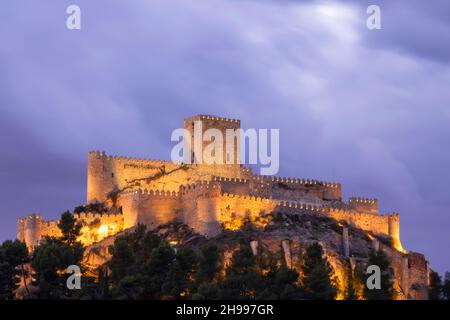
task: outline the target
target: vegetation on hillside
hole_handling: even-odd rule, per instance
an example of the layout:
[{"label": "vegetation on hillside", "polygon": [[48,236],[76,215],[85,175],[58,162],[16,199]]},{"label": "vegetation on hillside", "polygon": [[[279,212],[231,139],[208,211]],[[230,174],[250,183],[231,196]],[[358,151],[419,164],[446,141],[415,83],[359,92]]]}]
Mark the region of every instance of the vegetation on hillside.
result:
[{"label": "vegetation on hillside", "polygon": [[[9,240],[0,245],[0,299],[17,299],[17,290],[20,285],[20,298],[29,299],[126,299],[134,300],[147,299],[191,299],[195,300],[216,299],[314,299],[327,300],[336,299],[338,290],[333,271],[319,242],[312,242],[301,255],[294,268],[289,268],[283,260],[261,247],[255,256],[247,240],[240,239],[228,258],[224,258],[223,249],[216,243],[211,241],[195,246],[181,246],[169,240],[156,231],[148,231],[144,225],[138,225],[134,230],[118,236],[110,248],[111,258],[107,263],[94,270],[88,270],[83,264],[83,246],[77,239],[80,233],[80,226],[70,211],[62,214],[58,227],[61,231],[61,237],[47,237],[29,254],[25,244],[17,240],[13,241]],[[372,251],[369,256],[369,263],[380,266],[382,290],[369,290],[363,284],[367,282],[368,275],[348,270],[345,298],[349,300],[364,299],[375,300],[395,298],[391,271],[387,257],[382,251]],[[450,273],[442,281],[437,273],[432,273],[430,288],[430,299],[450,299]],[[81,266],[81,290],[71,290],[67,289],[67,281],[71,275],[65,271],[69,265]]]}]

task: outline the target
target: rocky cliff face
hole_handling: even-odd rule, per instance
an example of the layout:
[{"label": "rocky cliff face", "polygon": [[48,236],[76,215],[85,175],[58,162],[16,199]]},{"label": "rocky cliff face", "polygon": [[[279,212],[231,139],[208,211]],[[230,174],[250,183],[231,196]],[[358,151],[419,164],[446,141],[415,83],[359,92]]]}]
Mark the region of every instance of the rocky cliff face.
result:
[{"label": "rocky cliff face", "polygon": [[[367,267],[369,252],[373,249],[383,250],[389,258],[391,267],[390,272],[394,280],[394,286],[397,292],[397,299],[427,299],[427,292],[429,269],[428,264],[423,255],[416,253],[405,253],[395,250],[389,238],[380,237],[328,217],[313,214],[295,215],[281,212],[277,212],[267,217],[270,222],[258,228],[249,223],[239,230],[233,231],[225,231],[213,238],[207,238],[194,232],[185,225],[175,222],[160,226],[155,230],[173,246],[187,246],[198,249],[206,243],[213,243],[221,249],[223,271],[229,263],[232,255],[242,241],[249,243],[255,255],[270,254],[278,259],[279,263],[285,262],[287,266],[299,270],[303,250],[313,242],[319,242],[324,249],[327,258],[334,270],[336,283],[339,291],[338,298],[343,298],[349,275],[358,272],[364,272]],[[86,260],[93,266],[101,264],[109,259],[107,247],[114,243],[115,235],[87,248],[86,253]]]}]

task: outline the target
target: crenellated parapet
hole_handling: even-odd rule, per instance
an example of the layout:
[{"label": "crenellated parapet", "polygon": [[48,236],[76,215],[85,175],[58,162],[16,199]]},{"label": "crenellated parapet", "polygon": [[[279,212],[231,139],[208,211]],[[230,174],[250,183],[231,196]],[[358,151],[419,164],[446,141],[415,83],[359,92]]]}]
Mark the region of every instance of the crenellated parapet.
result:
[{"label": "crenellated parapet", "polygon": [[243,178],[233,178],[227,177],[213,176],[211,179],[211,181],[223,182],[238,183],[247,183],[251,180]]},{"label": "crenellated parapet", "polygon": [[120,198],[131,197],[135,199],[135,200],[144,199],[158,198],[159,199],[179,199],[180,197],[180,192],[173,191],[167,190],[163,190],[155,189],[157,190],[147,189],[142,189],[138,188],[136,189],[128,190],[121,193],[120,194]]},{"label": "crenellated parapet", "polygon": [[87,203],[103,202],[107,200],[112,193],[134,188],[138,187],[161,188],[165,186],[167,189],[178,190],[178,185],[175,183],[169,183],[165,177],[183,167],[179,164],[168,161],[115,156],[108,155],[104,152],[93,151],[89,153],[88,160],[88,172]]},{"label": "crenellated parapet", "polygon": [[109,219],[107,220],[112,220],[114,219],[119,220],[123,218],[123,214],[121,213],[95,212],[80,212],[78,213],[74,213],[73,215],[76,220],[81,221],[92,221],[97,219],[102,220]]},{"label": "crenellated parapet", "polygon": [[181,208],[181,193],[177,191],[165,190],[134,189],[122,192],[119,197],[118,203],[122,208],[124,220],[124,230],[135,226],[139,223],[144,224],[151,228],[156,227],[157,225],[166,223],[177,219]]},{"label": "crenellated parapet", "polygon": [[318,180],[308,179],[304,179],[284,177],[268,176],[259,175],[255,175],[252,177],[256,180],[273,182],[277,182],[294,185],[315,186],[324,186],[332,188],[339,189],[342,187],[339,183],[331,182],[327,182]]},{"label": "crenellated parapet", "polygon": [[289,201],[257,196],[222,193],[221,196],[222,209],[221,218],[226,221],[231,226],[242,225],[232,220],[238,217],[243,218],[249,214],[254,217],[259,216],[263,213],[268,213],[280,210],[286,212],[293,214],[313,213],[328,216],[338,221],[344,221],[349,224],[366,231],[379,235],[391,238],[393,247],[400,251],[403,251],[400,241],[399,234],[399,214],[375,215],[371,213],[342,208],[338,208],[299,201]]},{"label": "crenellated parapet", "polygon": [[342,197],[341,190],[341,185],[338,183],[321,181],[310,179],[302,179],[283,177],[268,176],[254,175],[252,178],[253,183],[252,184],[254,189],[262,195],[266,195],[281,199],[285,198],[292,200],[297,200],[303,198],[309,198],[314,197],[324,201],[335,200],[340,201]]},{"label": "crenellated parapet", "polygon": [[33,251],[36,246],[46,237],[59,237],[61,234],[61,232],[57,225],[59,221],[52,220],[48,221],[44,221],[41,214],[31,214],[18,219],[18,228],[17,239],[24,242],[27,246],[30,251]]},{"label": "crenellated parapet", "polygon": [[[73,213],[77,223],[81,224],[81,234],[78,240],[87,245],[100,240],[106,236],[111,235],[123,230],[123,215],[120,213],[108,214],[110,213],[86,212],[79,213]],[[30,251],[33,251],[36,246],[46,237],[60,237],[62,234],[58,226],[59,220],[54,220],[44,221],[41,214],[32,214],[18,220],[18,231],[17,238],[22,241],[25,242]]]},{"label": "crenellated parapet", "polygon": [[162,165],[170,163],[172,163],[169,161],[156,159],[142,158],[134,157],[130,157],[115,155],[110,155],[108,154],[104,151],[89,151],[89,156],[91,156],[104,161],[118,161],[134,163],[139,164]]},{"label": "crenellated parapet", "polygon": [[318,205],[312,203],[297,201],[288,201],[275,199],[266,197],[262,197],[251,195],[242,195],[230,193],[222,193],[221,196],[226,203],[232,200],[239,203],[244,203],[249,201],[257,203],[271,203],[276,208],[305,210],[309,211],[322,212],[328,212],[329,208]]},{"label": "crenellated parapet", "polygon": [[349,207],[354,209],[354,210],[372,214],[378,214],[378,200],[373,198],[372,198],[350,197],[348,203]]},{"label": "crenellated parapet", "polygon": [[194,183],[180,186],[180,194],[184,199],[188,198],[205,197],[214,197],[219,195],[221,191],[221,183],[217,181],[212,181],[206,180],[208,181],[198,181]]},{"label": "crenellated parapet", "polygon": [[221,117],[210,115],[198,115],[190,118],[197,118],[200,120],[220,121],[223,122],[231,122],[240,123],[240,120],[238,119]]}]

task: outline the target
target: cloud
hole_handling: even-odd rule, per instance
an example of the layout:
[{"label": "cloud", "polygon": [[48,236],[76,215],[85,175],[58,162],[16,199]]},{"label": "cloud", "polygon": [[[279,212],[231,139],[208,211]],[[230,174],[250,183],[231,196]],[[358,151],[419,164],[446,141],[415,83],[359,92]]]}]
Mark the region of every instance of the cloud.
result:
[{"label": "cloud", "polygon": [[82,11],[82,31],[70,31],[65,28],[66,8],[71,1],[21,1],[3,3],[0,15],[0,89],[0,140],[2,144],[1,175],[5,182],[0,189],[6,200],[0,207],[8,223],[0,229],[1,238],[13,237],[15,229],[14,219],[35,210],[56,217],[61,211],[84,202],[86,154],[90,149],[103,149],[108,153],[168,159],[170,152],[170,132],[181,125],[182,117],[200,113],[214,114],[241,118],[245,127],[281,129],[281,175],[341,181],[346,195],[377,196],[383,211],[401,212],[403,242],[410,250],[422,250],[440,272],[449,267],[450,259],[441,255],[450,239],[445,230],[450,226],[450,218],[443,214],[450,204],[446,193],[450,172],[446,168],[450,159],[449,142],[449,94],[447,88],[450,78],[448,29],[450,24],[438,6],[430,6],[418,1],[379,1],[382,11],[382,30],[370,31],[366,28],[366,3],[362,1],[326,1],[136,0],[131,4],[120,1],[77,1]]}]

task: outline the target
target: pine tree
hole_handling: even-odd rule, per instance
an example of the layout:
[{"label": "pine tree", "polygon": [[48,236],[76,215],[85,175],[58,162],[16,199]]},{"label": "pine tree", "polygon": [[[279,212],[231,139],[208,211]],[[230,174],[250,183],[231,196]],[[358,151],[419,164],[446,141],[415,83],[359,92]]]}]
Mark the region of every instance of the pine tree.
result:
[{"label": "pine tree", "polygon": [[172,264],[171,268],[168,274],[165,282],[162,287],[162,292],[174,299],[185,298],[189,296],[192,291],[194,282],[193,280],[193,276],[197,268],[198,263],[198,259],[195,253],[192,249],[188,248],[180,248],[176,253],[175,260]]},{"label": "pine tree", "polygon": [[444,281],[442,288],[443,298],[444,296],[445,300],[450,300],[450,272],[446,272],[445,274]]},{"label": "pine tree", "polygon": [[[148,257],[150,256],[152,250],[146,241],[148,234],[146,234],[146,227],[143,225],[138,225],[133,232],[127,233],[116,238],[113,246],[109,248],[111,258],[108,263],[111,273],[111,290],[107,289],[109,294],[115,299],[128,299],[132,300],[139,299],[142,295],[144,291],[143,283],[144,279],[143,273],[143,269]],[[103,286],[108,285],[103,283]]]},{"label": "pine tree", "polygon": [[28,252],[25,244],[17,240],[13,241],[7,240],[0,245],[0,300],[7,300],[14,299],[14,293],[17,288],[20,281],[20,276],[24,279],[25,277],[23,265],[28,261]]},{"label": "pine tree", "polygon": [[75,293],[71,290],[67,290],[66,283],[68,276],[65,272],[69,265],[76,265],[81,267],[81,263],[83,255],[83,247],[78,244],[71,246],[60,239],[51,237],[47,237],[40,245],[35,248],[31,263],[32,267],[35,272],[33,285],[39,287],[39,298],[50,299],[59,299],[65,297],[70,297]]},{"label": "pine tree", "polygon": [[314,243],[307,248],[304,257],[302,267],[302,276],[303,274],[302,285],[306,298],[317,300],[330,300],[335,299],[337,292],[333,279],[334,277],[333,271],[330,265],[324,256],[323,250],[320,244]]},{"label": "pine tree", "polygon": [[201,254],[199,260],[198,270],[196,274],[196,281],[198,285],[200,285],[205,282],[208,283],[213,281],[219,271],[220,254],[219,250],[217,246],[208,244],[201,248]]},{"label": "pine tree", "polygon": [[61,231],[62,235],[61,240],[64,242],[68,243],[70,245],[75,244],[80,234],[81,228],[81,224],[77,223],[75,218],[74,217],[70,212],[71,211],[65,211],[61,216],[60,220],[58,224],[58,227]]},{"label": "pine tree", "polygon": [[163,243],[156,248],[152,250],[152,252],[149,260],[144,267],[142,274],[143,278],[143,282],[142,282],[144,289],[143,298],[148,299],[161,299],[163,295],[163,284],[167,281],[169,273],[172,268],[175,258],[175,253],[173,249],[168,245]]},{"label": "pine tree", "polygon": [[381,272],[380,279],[380,289],[370,289],[367,285],[367,279],[372,275],[368,274],[365,275],[365,280],[364,295],[367,300],[391,300],[395,299],[396,293],[393,287],[392,275],[389,270],[390,268],[390,264],[387,255],[381,250],[376,251],[372,250],[369,255],[368,265],[374,265],[379,267]]},{"label": "pine tree", "polygon": [[31,262],[31,266],[35,272],[33,285],[39,288],[38,298],[55,299],[75,297],[78,293],[73,290],[68,290],[66,286],[67,279],[70,275],[65,272],[70,265],[77,265],[83,273],[83,268],[82,261],[84,249],[81,243],[77,239],[80,234],[81,227],[70,212],[66,211],[61,216],[58,226],[61,231],[62,236],[60,238],[52,237],[45,238],[34,250]]},{"label": "pine tree", "polygon": [[301,290],[297,287],[297,282],[299,275],[294,269],[290,269],[284,264],[274,270],[274,274],[273,281],[270,281],[269,284],[272,293],[271,296],[277,299],[286,300],[291,300],[300,298],[302,294]]},{"label": "pine tree", "polygon": [[134,268],[135,259],[136,259],[130,246],[129,243],[125,237],[116,237],[113,248],[110,248],[111,258],[108,264],[111,270],[111,274],[112,280],[117,283],[129,274],[132,274],[131,270]]},{"label": "pine tree", "polygon": [[441,300],[442,298],[442,291],[443,287],[442,284],[442,280],[438,273],[434,271],[431,271],[430,276],[429,295],[429,299],[432,300]]},{"label": "pine tree", "polygon": [[219,298],[222,299],[254,299],[258,292],[262,292],[266,287],[267,283],[263,280],[265,280],[258,271],[256,260],[251,249],[248,245],[241,243],[239,249],[233,253],[230,266],[226,269],[226,278],[220,283]]},{"label": "pine tree", "polygon": [[197,291],[191,296],[192,300],[213,300],[218,299],[219,292],[219,288],[217,283],[211,282],[203,282],[197,289]]}]

